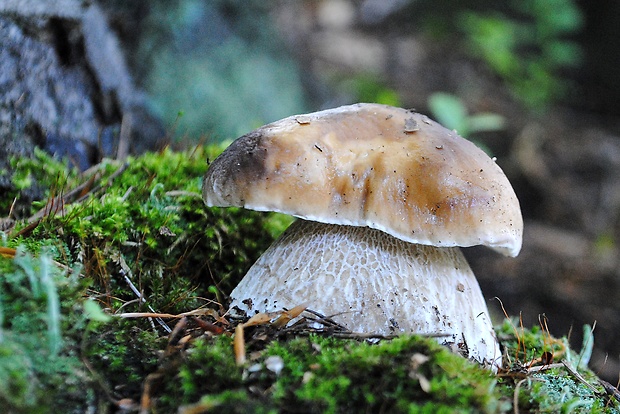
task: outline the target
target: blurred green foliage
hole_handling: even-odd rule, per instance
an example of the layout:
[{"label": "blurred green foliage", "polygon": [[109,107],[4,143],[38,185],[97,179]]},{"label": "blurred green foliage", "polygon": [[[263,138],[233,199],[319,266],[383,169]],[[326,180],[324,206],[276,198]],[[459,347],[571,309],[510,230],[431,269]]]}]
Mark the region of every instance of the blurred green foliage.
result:
[{"label": "blurred green foliage", "polygon": [[514,0],[508,2],[505,10],[495,10],[488,8],[484,11],[463,11],[458,15],[457,24],[466,37],[466,42],[472,54],[484,60],[493,71],[504,80],[517,98],[531,109],[541,110],[559,98],[564,97],[571,85],[563,75],[564,71],[575,68],[582,63],[582,52],[579,45],[570,37],[578,33],[583,24],[583,16],[575,0]]},{"label": "blurred green foliage", "polygon": [[401,101],[397,91],[389,87],[374,75],[366,74],[362,74],[343,81],[341,85],[345,92],[354,97],[354,102],[375,103],[400,107]]},{"label": "blurred green foliage", "polygon": [[448,129],[455,130],[462,136],[467,138],[478,132],[502,130],[504,124],[504,118],[500,115],[492,113],[485,113],[469,114],[463,101],[455,95],[441,92],[436,92],[429,97],[428,102],[429,109],[436,120]]},{"label": "blurred green foliage", "polygon": [[[240,1],[218,1],[184,0],[172,3],[164,0],[149,2],[149,13],[143,23],[144,27],[136,59],[146,75],[140,82],[150,95],[153,108],[178,135],[196,139],[206,135],[221,140],[237,137],[263,124],[297,113],[305,112],[306,107],[301,75],[296,62],[281,41],[269,12],[271,5],[260,0]],[[183,116],[175,116],[181,111]]]},{"label": "blurred green foliage", "polygon": [[78,269],[63,271],[52,262],[52,256],[44,251],[37,257],[19,248],[14,260],[0,258],[0,413],[44,413],[53,411],[68,412],[80,407],[94,395],[84,388],[87,375],[79,357],[80,340],[88,324],[88,315],[83,311],[82,300],[86,287],[85,281],[78,278]]}]

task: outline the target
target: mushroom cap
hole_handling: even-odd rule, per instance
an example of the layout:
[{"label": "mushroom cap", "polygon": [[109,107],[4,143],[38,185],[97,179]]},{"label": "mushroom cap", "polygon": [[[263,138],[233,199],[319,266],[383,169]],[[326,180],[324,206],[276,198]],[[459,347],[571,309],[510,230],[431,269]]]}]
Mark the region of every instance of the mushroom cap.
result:
[{"label": "mushroom cap", "polygon": [[260,211],[275,211],[322,223],[370,227],[381,230],[404,241],[440,247],[486,245],[506,255],[516,256],[521,248],[523,224],[519,203],[512,187],[500,167],[478,147],[423,115],[405,109],[376,104],[355,104],[303,115],[292,116],[259,128],[235,140],[210,166],[203,183],[203,197],[208,206],[238,206]]}]

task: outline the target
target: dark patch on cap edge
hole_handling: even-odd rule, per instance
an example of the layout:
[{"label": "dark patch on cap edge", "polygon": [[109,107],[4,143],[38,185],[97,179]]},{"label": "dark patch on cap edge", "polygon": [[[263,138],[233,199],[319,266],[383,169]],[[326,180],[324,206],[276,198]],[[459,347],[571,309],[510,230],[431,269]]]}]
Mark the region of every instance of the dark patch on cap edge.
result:
[{"label": "dark patch on cap edge", "polygon": [[261,179],[266,175],[265,162],[267,155],[267,148],[262,144],[264,135],[261,128],[238,138],[212,162],[205,176],[203,187],[203,194],[215,193],[217,198],[224,199],[232,205],[239,205],[237,200],[245,200],[245,190],[251,183]]}]

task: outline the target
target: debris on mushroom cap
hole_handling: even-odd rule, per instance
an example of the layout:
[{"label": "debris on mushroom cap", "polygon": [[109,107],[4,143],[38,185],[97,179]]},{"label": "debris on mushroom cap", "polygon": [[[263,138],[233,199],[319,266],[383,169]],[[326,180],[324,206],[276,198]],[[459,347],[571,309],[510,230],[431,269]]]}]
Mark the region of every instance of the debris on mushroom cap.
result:
[{"label": "debris on mushroom cap", "polygon": [[502,170],[494,161],[472,143],[424,116],[405,109],[376,104],[356,104],[308,114],[293,116],[264,126],[237,139],[211,164],[203,185],[203,196],[208,206],[238,206],[261,211],[276,211],[324,223],[373,227],[408,242],[439,246],[459,246],[486,245],[506,255],[517,256],[521,247],[523,222],[517,197]]}]

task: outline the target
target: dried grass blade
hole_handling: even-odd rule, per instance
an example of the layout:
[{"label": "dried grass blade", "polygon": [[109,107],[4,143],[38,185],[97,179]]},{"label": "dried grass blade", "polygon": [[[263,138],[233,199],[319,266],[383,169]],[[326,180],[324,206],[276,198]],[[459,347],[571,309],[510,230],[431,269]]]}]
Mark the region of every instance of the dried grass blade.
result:
[{"label": "dried grass blade", "polygon": [[244,333],[244,328],[243,324],[238,324],[235,329],[235,333],[233,343],[235,356],[235,360],[237,365],[241,365],[245,364],[246,360],[245,344]]}]

